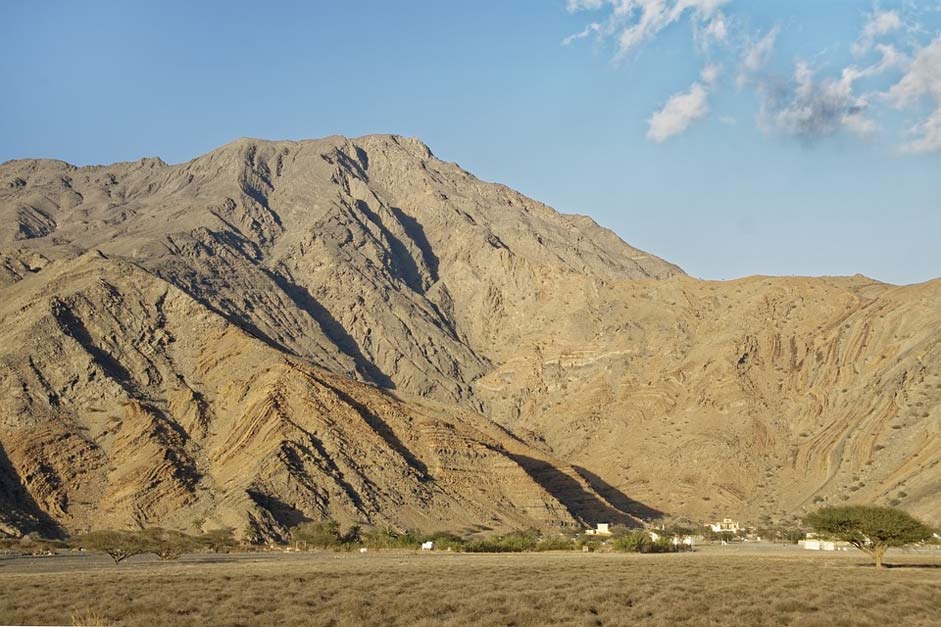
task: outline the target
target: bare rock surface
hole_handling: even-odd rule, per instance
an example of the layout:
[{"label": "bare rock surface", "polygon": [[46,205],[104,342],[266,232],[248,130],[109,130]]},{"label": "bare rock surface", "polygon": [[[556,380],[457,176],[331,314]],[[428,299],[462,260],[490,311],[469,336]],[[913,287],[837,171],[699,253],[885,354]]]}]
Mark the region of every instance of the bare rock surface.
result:
[{"label": "bare rock surface", "polygon": [[674,265],[631,247],[586,217],[562,215],[501,185],[481,181],[456,165],[438,160],[422,142],[395,135],[298,141],[239,140],[186,163],[171,166],[158,159],[83,168],[49,160],[11,161],[0,167],[0,533],[162,525],[189,530],[227,526],[276,538],[300,521],[324,518],[430,529],[476,530],[623,521],[631,525],[664,512],[694,516],[783,516],[820,502],[895,502],[935,522],[941,519],[941,281],[902,288],[853,278],[762,278],[720,283],[693,280]]}]

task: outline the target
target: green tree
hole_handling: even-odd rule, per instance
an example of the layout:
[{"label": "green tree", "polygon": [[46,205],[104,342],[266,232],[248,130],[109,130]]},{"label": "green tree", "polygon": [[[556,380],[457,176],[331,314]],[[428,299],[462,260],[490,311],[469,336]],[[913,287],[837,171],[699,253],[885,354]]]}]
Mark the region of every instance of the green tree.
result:
[{"label": "green tree", "polygon": [[195,538],[179,531],[157,528],[149,528],[139,531],[143,544],[150,550],[146,551],[152,553],[162,560],[175,560],[185,554],[197,550],[201,544]]},{"label": "green tree", "polygon": [[823,508],[807,516],[805,522],[814,529],[817,533],[845,541],[870,555],[878,569],[883,566],[883,557],[888,548],[905,546],[928,540],[932,535],[932,530],[927,526],[904,511],[892,508],[872,506],[839,506]]},{"label": "green tree", "polygon": [[341,542],[346,545],[355,545],[361,542],[362,529],[360,525],[353,523],[341,538]]},{"label": "green tree", "polygon": [[206,532],[196,538],[197,542],[213,553],[227,552],[237,545],[234,535],[234,530],[230,528],[224,528],[222,529],[214,529]]},{"label": "green tree", "polygon": [[74,547],[86,550],[103,552],[109,555],[116,565],[132,556],[151,552],[152,544],[138,532],[117,530],[102,530],[87,533],[73,538],[70,543]]}]

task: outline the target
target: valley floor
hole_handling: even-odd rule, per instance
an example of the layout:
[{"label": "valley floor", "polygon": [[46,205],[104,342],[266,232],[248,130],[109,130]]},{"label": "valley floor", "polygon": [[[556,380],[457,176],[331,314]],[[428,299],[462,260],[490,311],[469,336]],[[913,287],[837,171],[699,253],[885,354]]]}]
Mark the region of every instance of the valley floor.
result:
[{"label": "valley floor", "polygon": [[890,552],[888,561],[896,567],[876,571],[859,552],[824,554],[779,547],[706,547],[692,554],[648,555],[550,553],[509,555],[382,553],[245,554],[189,556],[174,563],[139,557],[115,567],[106,556],[83,554],[26,558],[0,558],[0,624],[245,625],[582,625],[799,625],[803,626],[938,625],[941,618],[938,593],[941,588],[941,552]]}]

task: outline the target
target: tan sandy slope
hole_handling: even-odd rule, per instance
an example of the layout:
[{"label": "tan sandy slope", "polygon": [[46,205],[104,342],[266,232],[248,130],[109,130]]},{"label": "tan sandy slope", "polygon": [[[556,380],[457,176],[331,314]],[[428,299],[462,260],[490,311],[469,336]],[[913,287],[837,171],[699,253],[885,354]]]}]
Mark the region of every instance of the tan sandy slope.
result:
[{"label": "tan sandy slope", "polygon": [[698,282],[668,263],[631,247],[587,218],[565,215],[435,158],[421,142],[390,135],[291,142],[240,140],[187,163],[170,166],[156,159],[86,168],[40,159],[0,165],[0,528],[12,533],[38,528],[78,529],[162,524],[187,529],[229,526],[279,537],[296,522],[330,516],[345,522],[457,530],[564,525],[605,520],[635,523],[658,512],[689,515],[782,516],[817,502],[892,501],[935,521],[941,520],[941,281],[901,288],[855,279],[754,278],[725,283]]}]

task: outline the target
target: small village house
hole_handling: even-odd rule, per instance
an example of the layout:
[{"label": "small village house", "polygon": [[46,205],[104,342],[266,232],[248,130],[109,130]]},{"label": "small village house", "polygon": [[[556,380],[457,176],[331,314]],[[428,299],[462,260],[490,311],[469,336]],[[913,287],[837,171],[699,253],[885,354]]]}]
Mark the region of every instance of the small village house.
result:
[{"label": "small village house", "polygon": [[729,532],[737,534],[741,531],[741,527],[739,523],[730,518],[723,518],[721,522],[712,523],[708,525],[714,533]]},{"label": "small village house", "polygon": [[585,535],[594,536],[611,536],[612,534],[609,523],[598,523],[595,529],[589,529],[585,531]]}]

